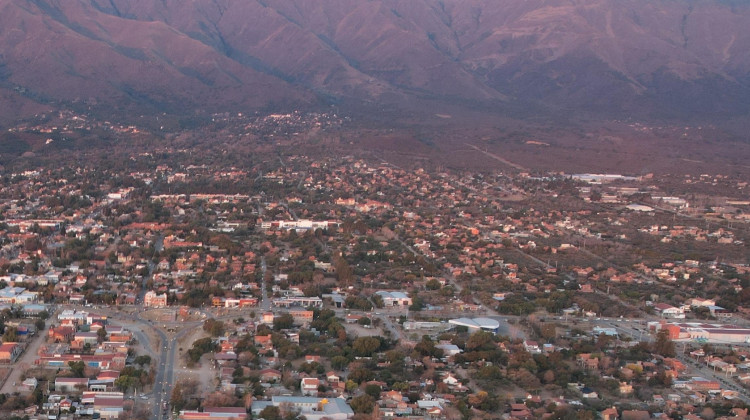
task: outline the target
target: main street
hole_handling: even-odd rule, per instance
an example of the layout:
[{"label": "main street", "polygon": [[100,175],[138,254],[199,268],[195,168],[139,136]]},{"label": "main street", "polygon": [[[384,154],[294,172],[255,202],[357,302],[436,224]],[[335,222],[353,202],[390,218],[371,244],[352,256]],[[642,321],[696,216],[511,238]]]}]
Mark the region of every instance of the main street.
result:
[{"label": "main street", "polygon": [[162,351],[158,354],[160,354],[153,388],[154,404],[152,408],[153,412],[151,417],[156,420],[162,419],[161,418],[163,404],[169,400],[169,395],[166,394],[171,385],[166,383],[166,377],[173,368],[168,363],[168,347],[174,347],[174,343],[169,341],[165,333],[160,328],[153,328],[159,336],[163,344]]},{"label": "main street", "polygon": [[[143,347],[144,351],[150,355],[156,364],[154,384],[150,393],[143,393],[141,396],[153,401],[151,420],[159,420],[169,418],[168,410],[164,410],[168,407],[174,383],[174,373],[179,339],[201,325],[203,321],[181,322],[165,322],[163,326],[176,330],[176,334],[168,332],[160,325],[153,325],[152,321],[141,318],[142,306],[120,306],[124,309],[136,309],[134,314],[111,307],[105,307],[95,308],[96,312],[113,318],[114,322],[130,328],[138,341]],[[153,344],[145,331],[151,329],[159,340]]]},{"label": "main street", "polygon": [[161,328],[157,327],[153,327],[163,344],[159,353],[159,362],[157,367],[153,389],[154,405],[152,408],[152,419],[159,420],[163,418],[168,418],[168,408],[174,383],[175,364],[177,357],[177,348],[180,339],[202,324],[201,320],[191,322],[170,322],[166,324],[170,329],[174,328],[176,333],[170,332],[166,332]]}]

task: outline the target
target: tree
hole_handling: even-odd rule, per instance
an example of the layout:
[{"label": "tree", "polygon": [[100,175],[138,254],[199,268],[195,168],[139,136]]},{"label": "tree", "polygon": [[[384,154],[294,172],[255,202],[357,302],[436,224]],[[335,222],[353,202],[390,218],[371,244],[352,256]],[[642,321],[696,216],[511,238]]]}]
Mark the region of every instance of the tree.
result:
[{"label": "tree", "polygon": [[424,307],[424,302],[422,298],[415,293],[412,297],[412,305],[409,306],[409,310],[414,311],[421,311]]},{"label": "tree", "polygon": [[342,257],[338,256],[334,261],[334,265],[337,278],[340,284],[344,285],[348,285],[352,283],[354,279],[353,271],[346,260]]},{"label": "tree", "polygon": [[365,386],[365,392],[368,396],[369,395],[375,399],[376,400],[380,398],[380,393],[381,395],[382,390],[380,386],[375,384],[370,384]]},{"label": "tree", "polygon": [[715,418],[715,414],[714,410],[710,407],[706,407],[700,412],[700,417],[703,419],[709,420],[713,420]]},{"label": "tree", "polygon": [[436,290],[440,289],[441,285],[438,279],[433,278],[433,279],[428,280],[425,285],[425,287],[429,290]]},{"label": "tree", "polygon": [[100,343],[104,342],[106,340],[107,336],[107,332],[104,326],[98,330],[97,331],[97,341]]},{"label": "tree", "polygon": [[485,331],[477,331],[476,333],[472,334],[469,338],[466,343],[466,351],[479,351],[492,350],[496,348],[494,341],[494,336],[492,333]]},{"label": "tree", "polygon": [[428,336],[424,335],[421,341],[415,345],[414,350],[418,352],[422,356],[438,357],[442,357],[443,353],[443,350],[436,347],[432,339]]},{"label": "tree", "polygon": [[375,401],[373,397],[367,394],[365,394],[353,398],[350,403],[352,410],[356,413],[363,413],[367,414],[371,413],[374,407]]},{"label": "tree", "polygon": [[205,321],[203,325],[203,329],[214,337],[217,337],[223,335],[225,331],[225,327],[224,323],[213,318],[210,318]]},{"label": "tree", "polygon": [[134,363],[142,366],[151,364],[151,357],[148,355],[140,355],[142,356],[138,356],[134,359]]},{"label": "tree", "polygon": [[18,341],[17,332],[17,328],[12,326],[6,328],[4,333],[2,337],[3,342],[16,342]]},{"label": "tree", "polygon": [[273,329],[277,331],[285,329],[291,329],[294,323],[294,319],[292,315],[288,313],[285,313],[278,317],[275,317],[273,321]]},{"label": "tree", "polygon": [[338,370],[343,370],[349,363],[349,359],[343,356],[335,356],[331,358],[331,365],[333,369]]},{"label": "tree", "polygon": [[266,420],[282,420],[281,412],[279,408],[271,405],[266,407],[262,410],[261,410],[259,414],[259,418],[262,418]]},{"label": "tree", "polygon": [[352,348],[355,352],[357,356],[366,357],[371,356],[374,352],[378,351],[381,345],[381,341],[375,337],[359,337],[352,343]]},{"label": "tree", "polygon": [[357,389],[358,385],[357,383],[350,379],[348,379],[345,383],[345,390],[350,393]]},{"label": "tree", "polygon": [[80,378],[84,378],[85,364],[83,361],[70,361],[69,360],[68,365],[74,377]]},{"label": "tree", "polygon": [[363,297],[359,296],[350,296],[346,298],[345,303],[346,307],[353,309],[358,309],[364,311],[368,311],[372,310],[372,303],[367,299]]},{"label": "tree", "polygon": [[187,353],[189,360],[194,363],[198,362],[203,354],[212,352],[217,351],[218,345],[214,343],[210,337],[205,337],[194,342],[192,347]]},{"label": "tree", "polygon": [[349,380],[353,381],[358,384],[369,381],[374,379],[375,375],[371,370],[363,367],[355,369],[351,372],[349,376]]},{"label": "tree", "polygon": [[119,377],[115,381],[115,385],[124,392],[127,392],[131,388],[137,386],[139,382],[137,378],[132,376],[124,375]]},{"label": "tree", "polygon": [[371,322],[370,318],[366,317],[363,317],[356,321],[360,325],[366,326],[371,325],[372,322]]},{"label": "tree", "polygon": [[233,393],[217,391],[209,394],[204,400],[202,406],[205,407],[217,407],[232,406],[236,406],[239,400]]},{"label": "tree", "polygon": [[658,354],[664,357],[674,357],[676,353],[675,350],[675,345],[673,341],[669,338],[669,331],[665,329],[661,329],[658,333],[655,341],[653,347],[653,351]]}]

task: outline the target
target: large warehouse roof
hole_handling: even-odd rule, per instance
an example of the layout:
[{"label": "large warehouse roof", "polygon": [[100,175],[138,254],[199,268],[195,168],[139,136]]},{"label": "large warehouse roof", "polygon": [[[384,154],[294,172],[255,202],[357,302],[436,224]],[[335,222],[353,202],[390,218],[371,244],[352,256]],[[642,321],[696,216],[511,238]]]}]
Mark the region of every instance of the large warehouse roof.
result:
[{"label": "large warehouse roof", "polygon": [[467,327],[471,329],[477,329],[490,330],[494,331],[498,329],[500,325],[499,321],[489,318],[459,318],[448,321],[450,324]]}]

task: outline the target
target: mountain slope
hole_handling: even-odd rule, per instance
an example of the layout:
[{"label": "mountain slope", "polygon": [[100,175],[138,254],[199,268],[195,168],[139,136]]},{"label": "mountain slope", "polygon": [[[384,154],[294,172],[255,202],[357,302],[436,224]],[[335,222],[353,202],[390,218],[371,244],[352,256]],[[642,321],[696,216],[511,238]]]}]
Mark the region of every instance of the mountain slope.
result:
[{"label": "mountain slope", "polygon": [[194,109],[228,109],[276,104],[314,104],[316,97],[354,99],[372,103],[399,104],[410,98],[466,102],[491,109],[512,104],[561,113],[584,111],[608,117],[653,116],[680,118],[747,115],[750,110],[750,19],[750,5],[745,1],[673,0],[437,0],[210,0],[0,0],[0,66],[0,83],[33,92],[36,100],[84,100],[94,103],[147,103],[157,108]]},{"label": "mountain slope", "polygon": [[281,80],[246,67],[161,22],[148,22],[122,19],[101,12],[85,2],[71,1],[49,2],[40,1],[26,2],[4,2],[0,8],[0,45],[6,70],[5,81],[24,88],[28,95],[41,101],[58,100],[119,103],[134,103],[179,110],[186,104],[199,108],[201,104],[229,106],[240,104],[257,107],[265,105],[269,99],[293,103],[310,100],[310,96]]}]

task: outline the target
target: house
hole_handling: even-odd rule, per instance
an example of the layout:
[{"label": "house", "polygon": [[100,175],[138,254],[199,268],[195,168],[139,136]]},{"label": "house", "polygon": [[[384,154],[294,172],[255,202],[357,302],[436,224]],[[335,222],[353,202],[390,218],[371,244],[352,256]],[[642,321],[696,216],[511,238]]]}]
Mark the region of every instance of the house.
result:
[{"label": "house", "polygon": [[454,386],[460,383],[460,382],[453,374],[449,373],[442,379],[442,382],[450,386]]},{"label": "house", "polygon": [[218,366],[223,366],[229,364],[233,364],[237,359],[237,355],[233,352],[222,352],[214,354],[214,358]]},{"label": "house", "polygon": [[598,399],[598,394],[596,391],[589,387],[585,387],[581,389],[582,396],[583,398],[592,399]]},{"label": "house", "polygon": [[537,342],[535,341],[530,341],[524,340],[523,345],[525,350],[530,353],[533,354],[541,354],[541,350]]},{"label": "house", "polygon": [[300,388],[303,396],[318,396],[318,387],[320,384],[319,378],[302,378],[300,385]]},{"label": "house", "polygon": [[29,391],[33,391],[38,385],[38,380],[34,377],[33,377],[25,379],[22,383],[22,388],[25,390]]},{"label": "house", "polygon": [[524,404],[511,404],[511,408],[510,417],[516,419],[529,419],[533,418],[532,414],[529,408]]},{"label": "house", "polygon": [[273,312],[264,312],[261,317],[261,323],[268,324],[272,324],[274,319],[274,315]]},{"label": "house", "polygon": [[633,389],[632,385],[625,382],[620,382],[618,391],[620,395],[624,396],[629,395],[633,393]]},{"label": "house", "polygon": [[617,409],[615,407],[611,407],[604,410],[600,413],[602,420],[618,420],[619,417]]},{"label": "house", "polygon": [[587,369],[591,370],[595,370],[599,368],[599,358],[593,356],[589,353],[582,353],[577,356],[578,363]]},{"label": "house", "polygon": [[70,412],[69,411],[71,410],[73,403],[71,399],[66,398],[62,400],[61,400],[59,404],[60,411]]},{"label": "house", "polygon": [[438,418],[442,417],[443,411],[440,407],[433,407],[431,408],[426,410],[426,414],[432,418]]},{"label": "house", "polygon": [[681,319],[685,319],[685,314],[683,309],[672,306],[668,304],[663,303],[659,303],[654,305],[654,309],[664,318]]},{"label": "house", "polygon": [[271,338],[271,334],[269,334],[264,336],[258,335],[257,334],[254,338],[254,344],[259,347],[268,347],[272,346]]},{"label": "house", "polygon": [[145,294],[144,299],[144,306],[149,307],[167,307],[167,295],[165,294],[157,295],[154,291],[150,291]]},{"label": "house", "polygon": [[457,345],[449,343],[442,343],[435,346],[437,348],[443,350],[443,354],[445,357],[449,357],[454,356],[463,352]]},{"label": "house", "polygon": [[742,418],[746,418],[748,415],[748,409],[738,408],[733,408],[731,411],[733,417]]},{"label": "house", "polygon": [[688,300],[688,302],[689,306],[694,307],[707,307],[716,305],[716,301],[712,299],[694,298]]},{"label": "house", "polygon": [[334,384],[340,382],[341,380],[340,376],[339,376],[333,371],[328,371],[326,375],[326,381],[330,384]]},{"label": "house", "polygon": [[74,334],[74,338],[71,344],[71,348],[82,349],[87,343],[91,346],[95,346],[98,341],[98,336],[96,333],[88,332],[79,332]]},{"label": "house", "polygon": [[23,347],[19,343],[13,342],[4,342],[0,347],[0,363],[13,363],[23,351]]},{"label": "house", "polygon": [[624,410],[622,413],[621,420],[650,420],[651,416],[649,412],[645,410]]},{"label": "house", "polygon": [[281,380],[282,375],[280,371],[273,369],[264,369],[260,371],[260,378],[262,382],[275,382]]},{"label": "house", "polygon": [[730,318],[732,317],[732,313],[728,310],[722,307],[715,305],[708,305],[707,307],[709,310],[711,315],[717,318]]},{"label": "house", "polygon": [[321,363],[321,356],[317,355],[305,355],[305,362],[308,363]]}]

